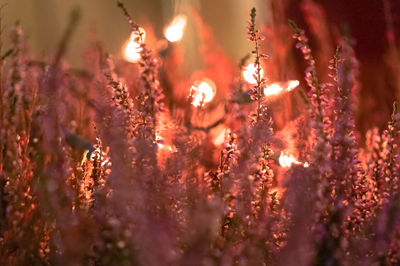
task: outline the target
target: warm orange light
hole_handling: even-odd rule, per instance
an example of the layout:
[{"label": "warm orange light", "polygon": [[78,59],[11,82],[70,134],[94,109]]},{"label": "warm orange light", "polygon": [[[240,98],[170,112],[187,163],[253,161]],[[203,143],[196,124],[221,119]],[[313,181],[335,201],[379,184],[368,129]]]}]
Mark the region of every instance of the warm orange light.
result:
[{"label": "warm orange light", "polygon": [[156,135],[156,142],[159,150],[172,152],[176,152],[177,151],[175,147],[172,146],[165,143],[164,144],[164,139],[160,136],[157,134]]},{"label": "warm orange light", "polygon": [[177,15],[167,27],[164,32],[164,34],[168,41],[172,42],[176,42],[181,40],[183,36],[184,30],[186,26],[187,20],[186,16],[181,14],[182,15]]},{"label": "warm orange light", "polygon": [[306,168],[309,167],[309,163],[307,162],[303,163],[298,161],[297,160],[293,155],[287,152],[283,151],[282,151],[279,158],[279,162],[280,166],[284,168],[288,168],[292,166],[294,164],[298,165],[302,165]]},{"label": "warm orange light", "polygon": [[176,148],[172,147],[172,146],[160,143],[157,143],[157,145],[160,151],[161,150],[165,150],[171,152],[175,152],[177,151]]},{"label": "warm orange light", "polygon": [[192,105],[196,106],[197,107],[201,106],[206,103],[210,102],[214,97],[216,92],[216,88],[214,82],[206,78],[205,78],[201,81],[196,81],[190,90],[190,94],[192,98]]},{"label": "warm orange light", "polygon": [[226,135],[229,133],[229,129],[223,129],[217,136],[214,140],[214,144],[217,146],[223,144],[225,140]]},{"label": "warm orange light", "polygon": [[300,164],[294,157],[294,156],[289,154],[285,152],[281,152],[281,154],[279,158],[279,162],[280,166],[284,168],[288,168],[291,167],[292,164]]},{"label": "warm orange light", "polygon": [[163,149],[165,147],[163,138],[157,133],[156,134],[156,142],[159,149]]},{"label": "warm orange light", "polygon": [[295,88],[300,84],[298,80],[292,80],[288,81],[288,84],[286,88],[286,91],[290,91],[294,89]]},{"label": "warm orange light", "polygon": [[276,199],[280,200],[281,199],[283,194],[285,190],[286,189],[284,189],[280,187],[273,187],[275,188],[271,188],[269,192],[271,194],[275,194]]},{"label": "warm orange light", "polygon": [[289,80],[291,81],[283,82],[277,82],[273,83],[265,88],[264,91],[264,95],[267,96],[272,96],[277,95],[282,92],[288,92],[292,90],[298,86],[299,85],[299,81],[297,80]]},{"label": "warm orange light", "polygon": [[[245,81],[251,84],[257,84],[257,78],[256,80],[257,71],[257,67],[255,64],[251,63],[245,67],[245,69],[242,74]],[[262,68],[261,67],[260,74],[260,78],[262,78],[264,74],[264,72]]]},{"label": "warm orange light", "polygon": [[268,86],[264,89],[264,95],[267,96],[271,96],[276,95],[282,92],[283,90],[283,89],[278,83],[274,83]]},{"label": "warm orange light", "polygon": [[134,63],[138,62],[140,58],[141,58],[140,53],[142,49],[140,46],[140,41],[144,42],[145,38],[145,31],[143,28],[139,28],[140,32],[142,32],[143,33],[141,39],[140,37],[137,33],[133,32],[132,33],[129,39],[125,44],[123,49],[123,53],[125,60],[129,62]]},{"label": "warm orange light", "polygon": [[110,158],[107,154],[108,152],[101,151],[99,148],[96,148],[94,152],[93,150],[90,154],[90,156],[86,156],[88,155],[89,151],[86,151],[81,162],[82,166],[88,159],[91,161],[93,161],[97,159],[100,159],[101,163],[101,167],[111,166],[111,162]]}]

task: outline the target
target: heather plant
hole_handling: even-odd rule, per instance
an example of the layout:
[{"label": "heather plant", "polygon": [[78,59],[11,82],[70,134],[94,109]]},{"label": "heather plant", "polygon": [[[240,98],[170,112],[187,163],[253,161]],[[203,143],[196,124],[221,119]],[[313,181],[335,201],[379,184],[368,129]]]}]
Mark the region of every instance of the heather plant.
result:
[{"label": "heather plant", "polygon": [[[135,63],[127,63],[106,53],[94,40],[87,49],[88,67],[78,71],[69,67],[63,58],[80,15],[74,13],[55,54],[38,62],[30,52],[21,27],[17,23],[11,31],[11,48],[1,57],[0,82],[0,258],[2,265],[395,265],[400,262],[399,245],[399,138],[400,114],[396,101],[393,106],[393,113],[384,130],[372,129],[367,133],[363,145],[355,121],[357,103],[359,66],[351,37],[342,37],[329,65],[323,65],[330,74],[330,82],[321,82],[316,65],[322,55],[314,56],[305,32],[291,20],[288,25],[306,63],[305,82],[308,88],[283,89],[284,83],[263,76],[262,66],[273,63],[263,53],[265,47],[263,33],[257,22],[256,9],[251,10],[247,33],[253,49],[239,64],[238,74],[231,81],[230,93],[218,92],[212,102],[206,102],[206,93],[200,94],[199,105],[193,104],[201,82],[197,82],[189,89],[184,99],[176,99],[173,85],[179,84],[177,70],[166,69],[175,63],[164,51],[158,51],[145,41],[142,30],[122,3],[118,4],[139,47],[140,60]],[[229,68],[217,84],[225,84],[232,74],[230,62],[225,56],[214,51],[214,44],[201,48],[207,62],[204,74]],[[299,101],[298,114],[282,128],[274,123],[274,114],[283,110],[276,108],[288,94]],[[213,40],[212,33],[196,11],[192,11],[205,42]],[[251,75],[255,82],[249,82],[241,75],[250,56],[255,70]],[[276,96],[267,93],[278,86],[280,90]],[[220,61],[223,67],[212,66]]]}]

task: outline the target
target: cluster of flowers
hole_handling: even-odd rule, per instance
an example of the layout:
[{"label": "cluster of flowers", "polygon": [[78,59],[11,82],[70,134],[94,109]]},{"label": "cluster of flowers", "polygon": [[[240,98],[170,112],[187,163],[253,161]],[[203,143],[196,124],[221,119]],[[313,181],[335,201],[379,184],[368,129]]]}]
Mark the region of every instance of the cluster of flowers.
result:
[{"label": "cluster of flowers", "polygon": [[[316,63],[304,32],[294,22],[290,22],[297,44],[309,66],[304,77],[310,89],[304,105],[308,110],[289,123],[290,131],[274,132],[272,112],[263,93],[268,79],[262,77],[260,43],[263,39],[256,25],[256,10],[252,10],[248,30],[249,39],[254,45],[255,83],[246,94],[242,79],[233,89],[232,98],[245,95],[247,100],[232,100],[225,103],[225,118],[219,121],[226,129],[223,147],[212,144],[210,128],[193,127],[191,116],[205,113],[208,109],[193,110],[190,100],[183,104],[184,116],[164,107],[163,89],[159,80],[161,66],[154,53],[141,38],[142,33],[123,5],[118,3],[141,47],[139,63],[128,66],[134,82],[127,84],[131,77],[124,77],[109,55],[105,54],[97,44],[92,44],[88,50],[90,72],[74,71],[61,60],[68,37],[64,38],[57,53],[46,62],[35,62],[28,53],[22,29],[16,24],[12,32],[12,49],[1,58],[4,75],[0,76],[0,258],[2,265],[397,265],[400,261],[400,195],[399,190],[400,166],[399,147],[400,113],[396,103],[386,130],[380,132],[376,129],[367,132],[365,147],[360,145],[356,137],[353,96],[357,88],[358,63],[349,41],[344,39],[330,62],[332,83],[322,85],[317,78]],[[289,146],[291,152],[305,162],[279,163],[279,158]],[[217,162],[210,162],[210,150],[219,150]],[[81,136],[95,139],[94,145]]]}]

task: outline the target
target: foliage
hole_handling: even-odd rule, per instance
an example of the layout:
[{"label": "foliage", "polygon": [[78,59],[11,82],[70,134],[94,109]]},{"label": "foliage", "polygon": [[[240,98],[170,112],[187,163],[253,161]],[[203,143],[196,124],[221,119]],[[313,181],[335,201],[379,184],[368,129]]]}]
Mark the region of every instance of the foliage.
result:
[{"label": "foliage", "polygon": [[[290,93],[283,94],[274,100],[264,95],[269,81],[261,75],[261,66],[266,56],[261,53],[263,37],[256,24],[256,10],[252,8],[248,31],[249,40],[254,44],[255,85],[249,85],[239,76],[232,80],[231,96],[220,104],[222,111],[212,103],[195,108],[191,104],[191,98],[175,101],[172,93],[165,100],[163,92],[168,86],[167,56],[155,53],[144,40],[140,29],[123,5],[118,3],[140,45],[140,61],[136,64],[115,61],[93,42],[87,52],[88,66],[84,71],[71,70],[62,59],[70,27],[56,55],[43,62],[33,61],[19,24],[12,31],[12,48],[3,55],[0,85],[0,258],[2,265],[382,265],[397,265],[400,261],[399,245],[400,227],[399,189],[400,167],[399,147],[400,113],[395,102],[392,116],[384,132],[374,129],[367,133],[365,146],[360,143],[354,121],[355,111],[354,92],[358,90],[357,75],[359,66],[349,39],[343,38],[330,63],[331,83],[320,83],[315,65],[318,58],[314,58],[304,31],[291,21],[295,39],[308,65],[305,74],[306,83],[309,87],[307,98],[300,106],[303,111],[283,129],[274,129],[274,102]],[[220,126],[225,129],[223,145],[214,144],[215,132]],[[215,113],[225,116],[213,124],[193,125],[213,117]],[[281,162],[286,152],[298,158],[287,165]],[[246,63],[240,62],[240,72]]]}]

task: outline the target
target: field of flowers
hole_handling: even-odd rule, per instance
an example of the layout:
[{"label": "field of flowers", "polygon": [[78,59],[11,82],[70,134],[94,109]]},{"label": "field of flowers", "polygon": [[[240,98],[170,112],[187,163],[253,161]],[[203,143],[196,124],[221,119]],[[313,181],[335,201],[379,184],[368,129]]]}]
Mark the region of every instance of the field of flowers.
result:
[{"label": "field of flowers", "polygon": [[[351,36],[342,33],[337,41],[337,47],[327,60],[314,55],[305,32],[290,20],[285,26],[290,38],[281,38],[286,50],[296,47],[307,66],[302,80],[297,76],[283,50],[264,55],[265,43],[277,43],[279,38],[264,37],[264,28],[257,23],[256,9],[251,9],[247,31],[253,49],[238,63],[233,63],[223,53],[212,35],[212,31],[194,9],[192,16],[198,28],[201,41],[199,53],[204,57],[204,71],[199,71],[191,81],[181,76],[179,42],[185,27],[185,16],[177,16],[166,30],[166,40],[154,48],[148,43],[145,30],[136,23],[122,3],[117,4],[132,33],[125,49],[125,59],[115,59],[94,40],[89,43],[85,56],[86,66],[81,69],[70,68],[63,58],[79,16],[75,11],[56,52],[39,62],[29,50],[29,42],[18,24],[13,27],[10,47],[2,47],[0,79],[0,265],[307,265],[400,265],[400,160],[399,155],[400,109],[394,98],[392,114],[385,129],[372,128],[364,134],[356,128],[355,121],[360,86],[358,81],[359,67]],[[322,66],[328,78],[320,78],[320,60],[327,63]]]}]

